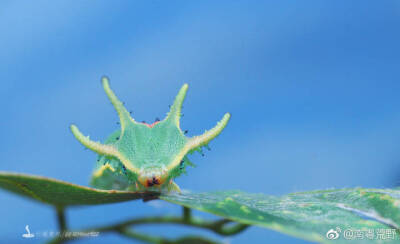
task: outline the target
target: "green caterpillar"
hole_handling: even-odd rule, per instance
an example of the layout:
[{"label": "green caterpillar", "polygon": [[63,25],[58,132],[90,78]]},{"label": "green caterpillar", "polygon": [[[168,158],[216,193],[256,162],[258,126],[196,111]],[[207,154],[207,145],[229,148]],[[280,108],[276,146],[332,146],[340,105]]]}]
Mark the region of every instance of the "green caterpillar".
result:
[{"label": "green caterpillar", "polygon": [[109,86],[108,78],[102,77],[102,83],[105,91],[119,116],[121,129],[114,132],[102,143],[90,140],[88,136],[84,136],[75,125],[71,124],[70,128],[76,139],[86,147],[96,152],[99,156],[90,182],[92,186],[102,189],[112,189],[138,191],[159,191],[163,190],[180,192],[180,189],[173,180],[184,172],[187,165],[193,166],[186,156],[196,151],[201,151],[201,147],[207,146],[210,141],[220,134],[227,124],[231,116],[227,112],[215,127],[201,135],[188,138],[180,128],[181,109],[188,87],[187,83],[183,85],[178,94],[166,117],[161,121],[157,121],[152,124],[141,123],[134,120],[126,109],[123,104],[116,96]]}]

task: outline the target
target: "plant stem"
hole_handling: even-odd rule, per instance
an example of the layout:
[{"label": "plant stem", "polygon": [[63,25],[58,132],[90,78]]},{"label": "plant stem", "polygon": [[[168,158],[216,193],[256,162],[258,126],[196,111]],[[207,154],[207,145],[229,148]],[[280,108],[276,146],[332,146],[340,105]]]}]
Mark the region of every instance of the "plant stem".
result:
[{"label": "plant stem", "polygon": [[247,225],[238,223],[232,226],[224,226],[232,221],[225,219],[217,221],[207,221],[199,218],[195,218],[191,217],[189,221],[183,220],[185,219],[181,217],[165,216],[155,217],[147,217],[134,219],[118,223],[118,224],[111,225],[100,227],[93,229],[88,229],[88,231],[93,231],[105,232],[123,228],[128,226],[132,226],[144,224],[174,224],[183,225],[201,228],[210,230],[218,234],[223,235],[233,235],[243,230],[249,226]]},{"label": "plant stem", "polygon": [[[138,225],[147,224],[175,224],[195,227],[209,230],[223,236],[228,236],[236,234],[246,229],[248,225],[237,223],[230,226],[226,225],[232,223],[232,221],[225,219],[220,220],[216,221],[208,221],[203,219],[191,217],[190,211],[183,209],[184,213],[182,217],[166,216],[145,217],[141,218],[137,218],[110,225],[102,226],[81,230],[81,232],[98,232],[102,233],[107,232],[114,232],[112,231],[120,232],[126,228]],[[81,237],[66,237],[63,239],[57,238],[52,240],[50,243],[61,243],[68,240],[83,238]],[[167,240],[165,239],[157,239],[160,240]],[[154,241],[149,243],[155,243]],[[169,243],[167,242],[161,242],[164,243]]]},{"label": "plant stem", "polygon": [[175,239],[163,238],[159,237],[151,236],[131,230],[130,230],[126,228],[120,230],[117,232],[124,236],[130,238],[153,244],[178,244],[191,243],[212,244],[220,244],[220,243],[213,240],[207,239],[201,236],[190,235]]},{"label": "plant stem", "polygon": [[166,242],[161,238],[144,234],[140,233],[124,228],[124,229],[117,230],[117,232],[126,237],[128,237],[134,239],[140,240],[144,242],[155,244],[160,244]]},{"label": "plant stem", "polygon": [[65,213],[65,208],[63,207],[56,207],[56,211],[57,215],[58,224],[60,232],[65,232],[67,229]]},{"label": "plant stem", "polygon": [[232,226],[225,226],[227,227],[222,226],[222,228],[219,234],[227,236],[233,235],[239,233],[243,231],[249,227],[249,225],[236,223]]},{"label": "plant stem", "polygon": [[187,207],[183,207],[183,220],[186,222],[190,222],[191,218],[191,209]]}]

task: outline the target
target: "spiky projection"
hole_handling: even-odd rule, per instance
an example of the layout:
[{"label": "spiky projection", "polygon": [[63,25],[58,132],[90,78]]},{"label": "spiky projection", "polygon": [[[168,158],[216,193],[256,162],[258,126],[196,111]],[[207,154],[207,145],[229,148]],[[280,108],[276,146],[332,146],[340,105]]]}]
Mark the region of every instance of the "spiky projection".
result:
[{"label": "spiky projection", "polygon": [[180,128],[181,109],[188,87],[187,83],[183,85],[178,94],[166,117],[161,121],[157,121],[152,124],[148,124],[135,121],[111,89],[109,85],[108,78],[102,77],[102,83],[105,91],[119,116],[121,129],[116,131],[110,135],[104,143],[97,142],[90,140],[88,136],[84,136],[75,125],[71,124],[70,128],[76,139],[86,147],[99,154],[95,170],[91,179],[91,184],[95,187],[103,189],[114,189],[139,191],[154,190],[158,191],[164,189],[176,191],[180,191],[179,187],[172,180],[185,172],[186,165],[193,165],[188,159],[187,155],[195,151],[201,151],[202,146],[208,147],[208,143],[218,135],[219,135],[226,126],[230,118],[230,114],[227,112],[215,127],[201,135],[188,138]]}]

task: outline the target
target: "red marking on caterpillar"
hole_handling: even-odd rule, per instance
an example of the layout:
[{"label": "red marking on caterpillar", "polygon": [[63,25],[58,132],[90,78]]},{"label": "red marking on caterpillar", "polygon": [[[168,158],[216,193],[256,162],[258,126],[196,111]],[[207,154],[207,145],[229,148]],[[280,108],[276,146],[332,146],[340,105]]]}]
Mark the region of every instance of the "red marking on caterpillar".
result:
[{"label": "red marking on caterpillar", "polygon": [[157,121],[151,124],[145,123],[143,122],[141,123],[149,127],[150,128],[154,127],[156,124],[160,122],[161,121]]}]

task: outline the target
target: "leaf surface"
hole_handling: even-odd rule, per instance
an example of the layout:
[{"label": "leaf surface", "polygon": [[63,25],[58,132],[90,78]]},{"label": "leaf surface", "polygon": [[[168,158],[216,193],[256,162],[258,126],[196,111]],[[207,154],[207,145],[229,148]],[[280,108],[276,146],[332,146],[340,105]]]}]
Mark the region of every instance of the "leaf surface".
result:
[{"label": "leaf surface", "polygon": [[151,197],[151,194],[113,190],[101,190],[78,185],[54,179],[38,176],[24,174],[5,172],[0,172],[0,188],[2,188],[17,194],[49,204],[62,207],[62,206],[79,205],[90,205],[120,202],[131,200],[141,199]]},{"label": "leaf surface", "polygon": [[[5,172],[0,172],[0,187],[11,192],[42,202],[60,207],[75,205],[92,205],[119,202],[131,200],[159,198],[172,203],[209,213],[244,224],[253,225],[275,230],[296,237],[315,242],[326,243],[400,243],[400,189],[374,189],[356,188],[325,190],[295,193],[277,197],[263,194],[254,194],[237,191],[225,191],[201,193],[193,193],[189,192],[164,194],[134,192],[111,190],[101,190],[73,184],[54,179],[30,175]],[[326,239],[328,230],[338,231],[338,238],[333,240]]]},{"label": "leaf surface", "polygon": [[[322,243],[399,243],[400,209],[400,191],[388,189],[372,189],[352,188],[348,189],[315,191],[290,194],[278,197],[261,194],[251,194],[239,191],[230,191],[202,193],[190,193],[163,195],[159,197],[169,202],[206,212],[238,222],[267,228],[307,240]],[[327,238],[327,232],[331,229],[338,232],[338,238],[333,240]]]}]

